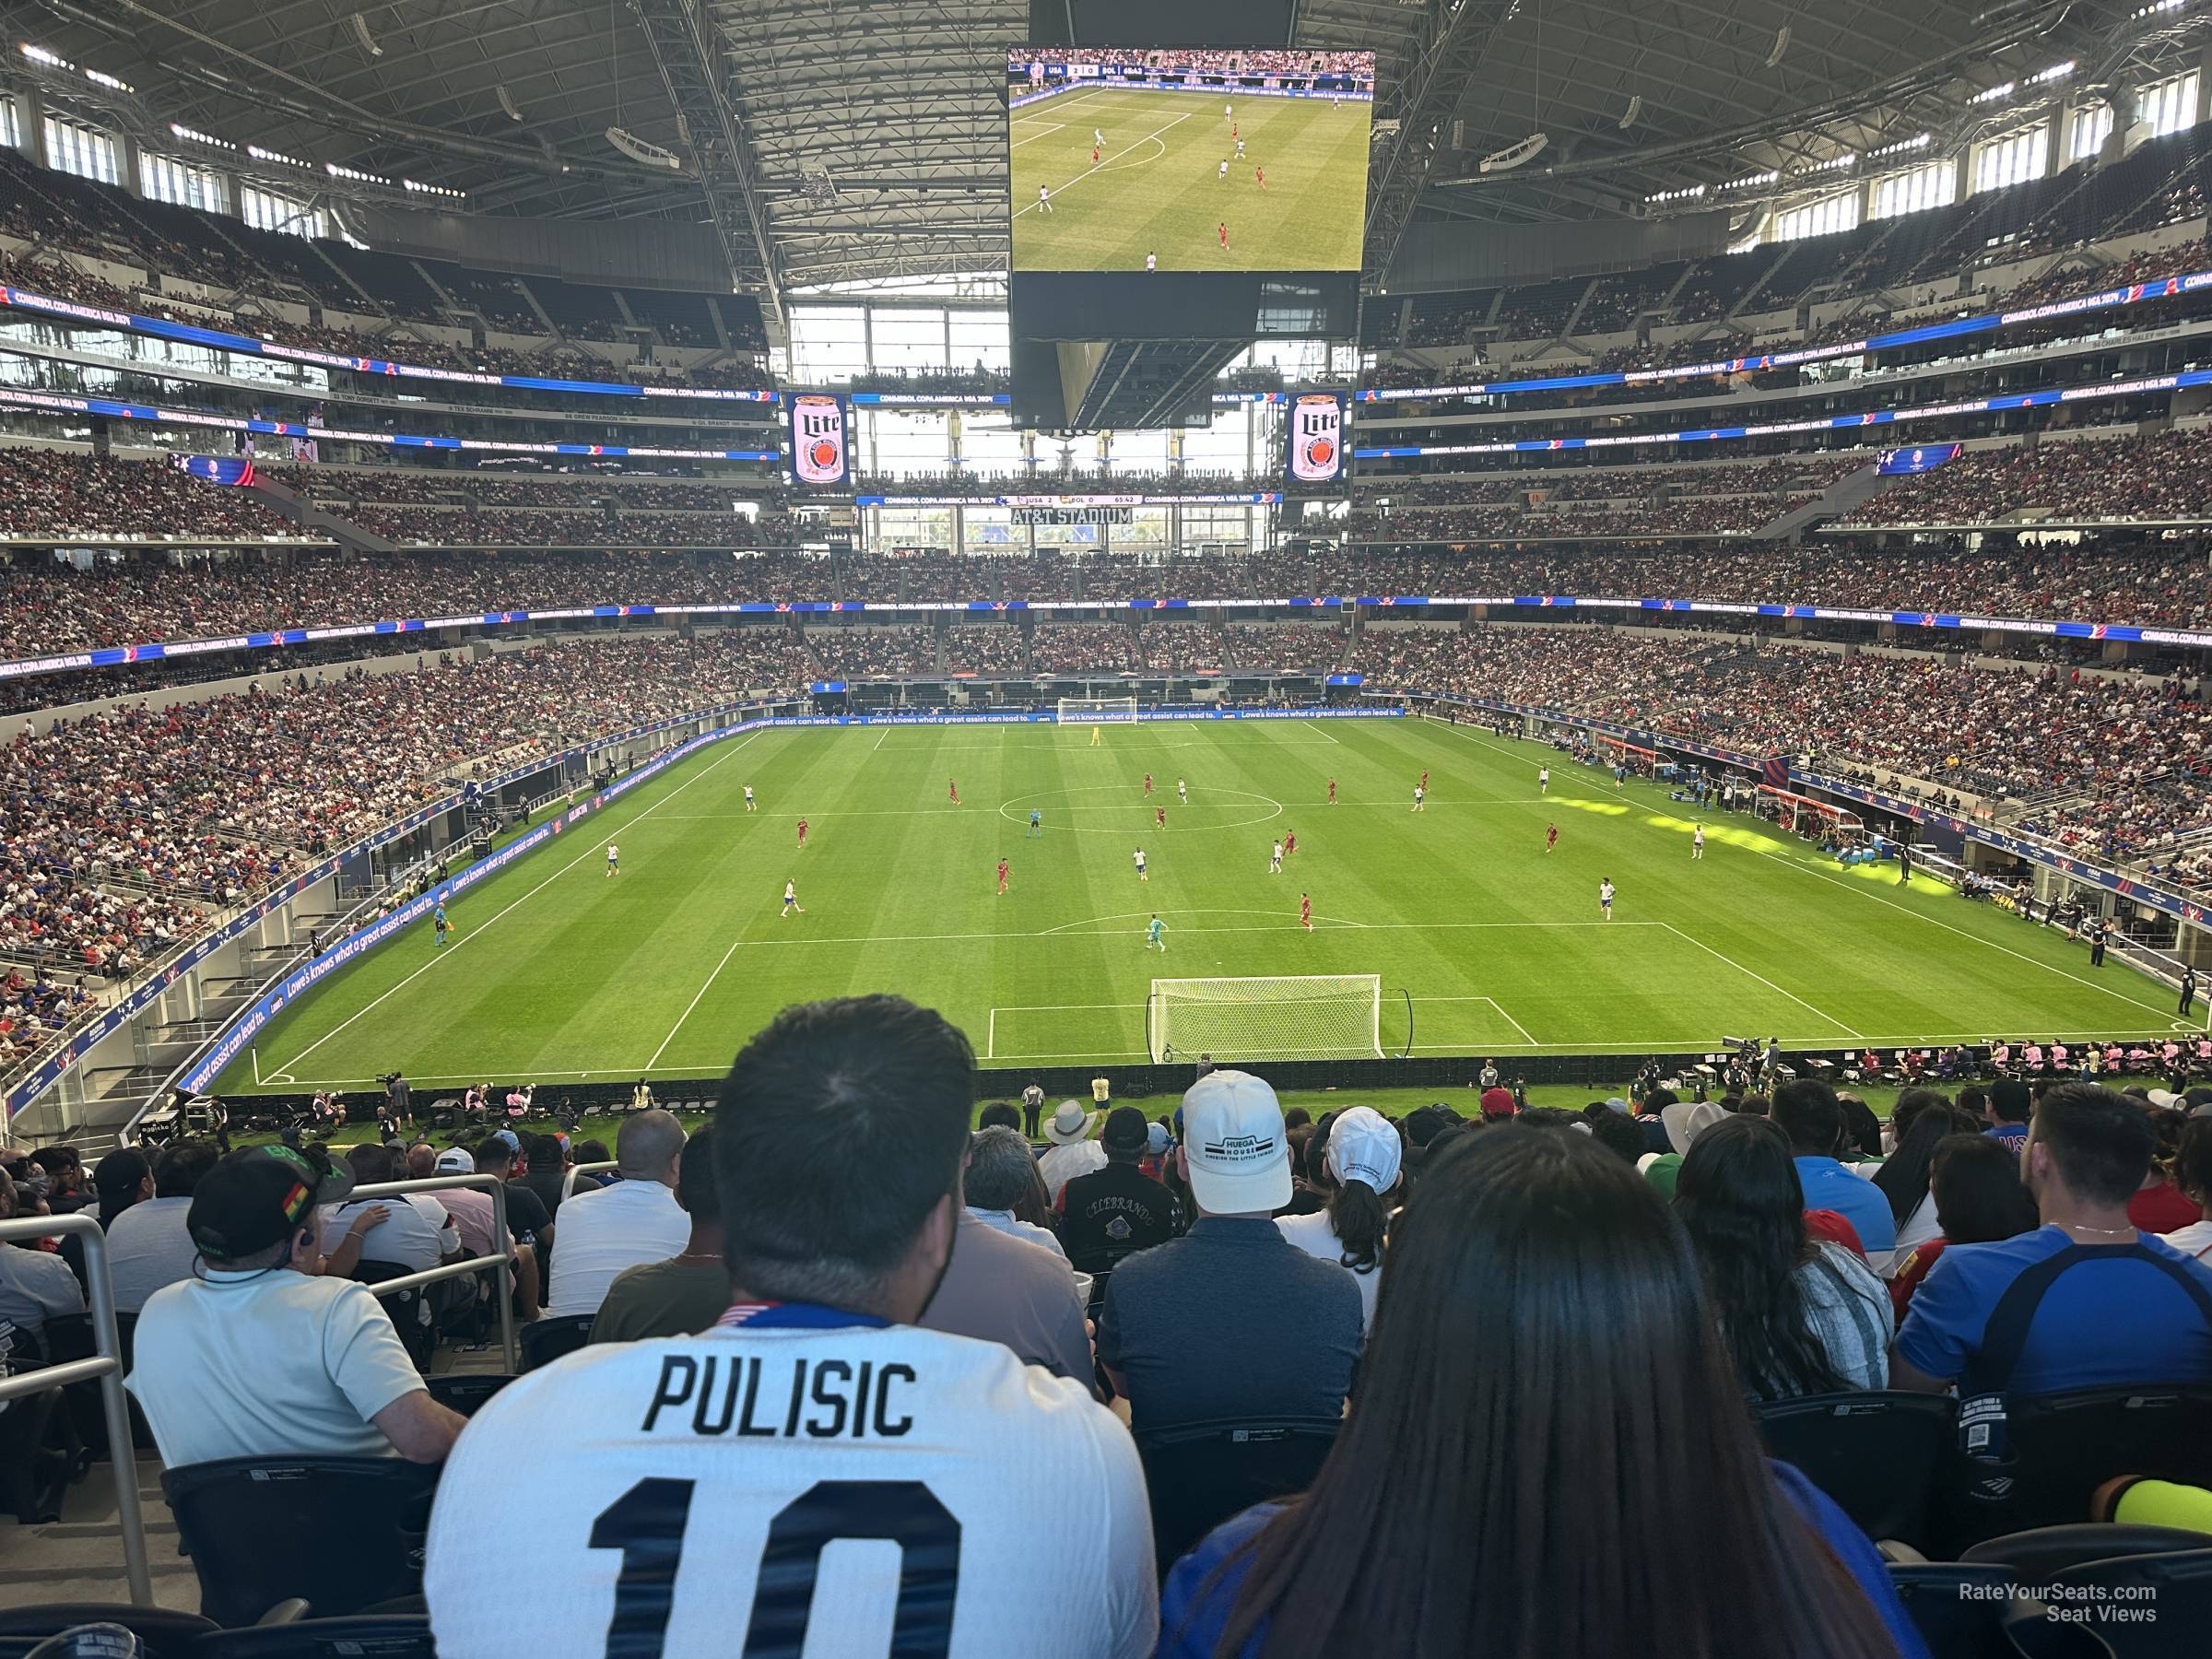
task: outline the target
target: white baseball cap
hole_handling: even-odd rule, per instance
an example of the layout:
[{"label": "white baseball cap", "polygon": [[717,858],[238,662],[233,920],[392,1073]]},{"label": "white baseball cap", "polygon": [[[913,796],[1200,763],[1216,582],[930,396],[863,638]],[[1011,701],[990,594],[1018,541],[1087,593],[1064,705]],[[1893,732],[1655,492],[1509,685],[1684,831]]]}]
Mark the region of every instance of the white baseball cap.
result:
[{"label": "white baseball cap", "polygon": [[1182,1097],[1183,1144],[1194,1197],[1202,1210],[1218,1215],[1271,1212],[1288,1206],[1292,1194],[1292,1180],[1281,1108],[1272,1088],[1261,1078],[1241,1071],[1218,1068],[1197,1081]]},{"label": "white baseball cap", "polygon": [[1398,1180],[1403,1156],[1403,1143],[1395,1128],[1372,1108],[1352,1107],[1330,1120],[1325,1154],[1331,1171],[1339,1182],[1360,1181],[1379,1194],[1387,1193]]},{"label": "white baseball cap", "polygon": [[440,1153],[436,1160],[435,1169],[441,1172],[473,1173],[475,1170],[475,1161],[472,1154],[465,1148],[453,1146]]}]

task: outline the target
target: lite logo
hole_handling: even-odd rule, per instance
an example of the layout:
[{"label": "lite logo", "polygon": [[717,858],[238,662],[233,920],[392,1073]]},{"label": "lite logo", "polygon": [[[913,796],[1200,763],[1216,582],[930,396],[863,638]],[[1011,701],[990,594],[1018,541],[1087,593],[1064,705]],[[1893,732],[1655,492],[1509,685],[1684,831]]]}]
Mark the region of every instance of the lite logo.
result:
[{"label": "lite logo", "polygon": [[842,483],[846,476],[846,435],[844,411],[836,397],[818,395],[801,395],[794,399],[793,416],[794,471],[800,482],[818,485]]},{"label": "lite logo", "polygon": [[1342,471],[1343,406],[1335,394],[1300,394],[1291,415],[1290,472],[1296,479],[1310,482],[1333,482]]}]

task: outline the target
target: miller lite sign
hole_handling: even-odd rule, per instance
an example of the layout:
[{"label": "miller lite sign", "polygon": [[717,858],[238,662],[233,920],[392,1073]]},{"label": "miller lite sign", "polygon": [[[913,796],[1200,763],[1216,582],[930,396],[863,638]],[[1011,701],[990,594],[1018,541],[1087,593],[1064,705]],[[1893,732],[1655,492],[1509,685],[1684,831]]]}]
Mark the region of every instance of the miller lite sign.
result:
[{"label": "miller lite sign", "polygon": [[1297,395],[1288,419],[1288,474],[1292,480],[1306,483],[1332,483],[1343,477],[1345,400],[1340,393],[1309,393]]},{"label": "miller lite sign", "polygon": [[847,411],[843,398],[834,395],[810,394],[794,396],[792,401],[791,429],[794,477],[798,483],[813,486],[841,486],[849,480]]}]

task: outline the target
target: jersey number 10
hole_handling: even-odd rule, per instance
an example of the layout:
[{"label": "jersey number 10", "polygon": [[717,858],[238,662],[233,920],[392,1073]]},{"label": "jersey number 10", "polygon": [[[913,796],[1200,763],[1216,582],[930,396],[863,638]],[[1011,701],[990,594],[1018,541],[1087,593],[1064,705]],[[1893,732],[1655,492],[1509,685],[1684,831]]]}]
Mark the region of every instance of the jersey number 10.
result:
[{"label": "jersey number 10", "polygon": [[[742,1659],[796,1659],[806,1644],[821,1553],[835,1539],[888,1540],[900,1546],[902,1563],[889,1653],[900,1659],[939,1659],[949,1652],[959,1567],[960,1524],[923,1483],[911,1481],[820,1481],[774,1515],[756,1573],[754,1597]],[[661,1659],[695,1482],[685,1478],[641,1479],[594,1519],[589,1541],[591,1548],[620,1550],[622,1557],[605,1652],[606,1659]]]}]

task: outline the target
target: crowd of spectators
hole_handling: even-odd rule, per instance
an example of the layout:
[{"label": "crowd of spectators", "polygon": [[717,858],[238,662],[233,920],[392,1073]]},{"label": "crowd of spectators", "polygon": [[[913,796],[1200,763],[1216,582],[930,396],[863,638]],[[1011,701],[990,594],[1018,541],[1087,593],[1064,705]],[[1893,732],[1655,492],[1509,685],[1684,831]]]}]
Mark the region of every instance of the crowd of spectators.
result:
[{"label": "crowd of spectators", "polygon": [[2212,490],[2212,426],[2191,426],[2147,434],[2045,441],[1967,452],[1935,471],[1901,477],[1839,523],[1847,527],[1988,524],[2019,513],[2040,520],[2186,521],[2206,518]]},{"label": "crowd of spectators", "polygon": [[249,541],[298,536],[300,530],[244,489],[217,488],[159,460],[135,461],[50,450],[0,447],[0,538],[87,540],[190,537]]}]

